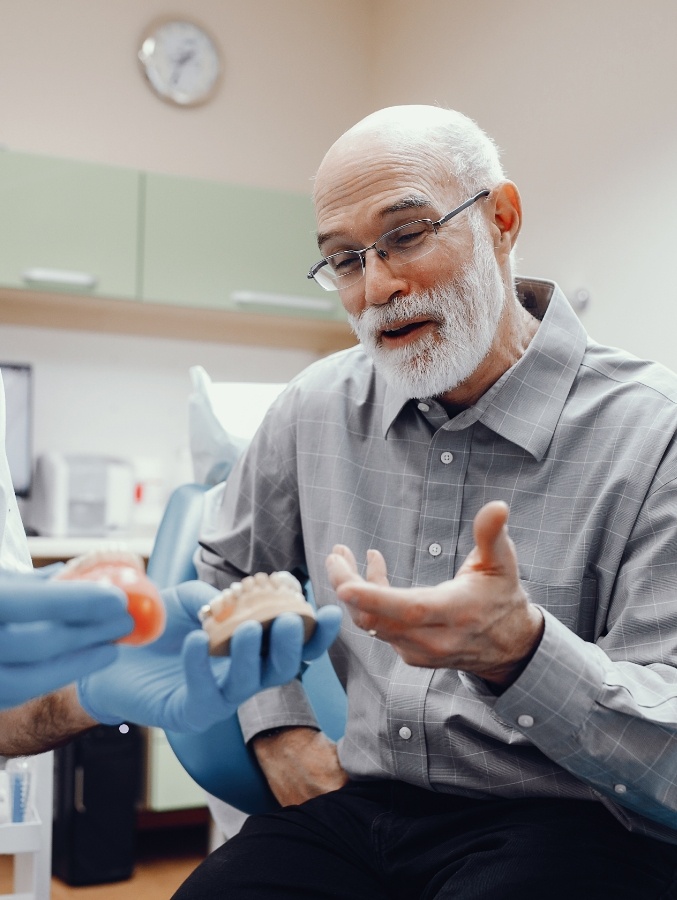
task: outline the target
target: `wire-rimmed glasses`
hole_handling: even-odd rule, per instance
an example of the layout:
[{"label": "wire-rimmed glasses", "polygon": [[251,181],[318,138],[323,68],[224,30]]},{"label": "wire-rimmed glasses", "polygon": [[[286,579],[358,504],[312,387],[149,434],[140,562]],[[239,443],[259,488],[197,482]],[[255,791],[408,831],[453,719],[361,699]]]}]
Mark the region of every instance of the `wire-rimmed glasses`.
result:
[{"label": "wire-rimmed glasses", "polygon": [[310,268],[307,277],[314,280],[327,291],[344,290],[359,281],[364,276],[366,252],[372,250],[395,267],[407,264],[431,252],[435,246],[435,237],[440,227],[481,198],[489,195],[491,191],[484,189],[436,221],[421,219],[404,224],[383,234],[370,246],[360,250],[348,250],[340,251],[322,259]]}]

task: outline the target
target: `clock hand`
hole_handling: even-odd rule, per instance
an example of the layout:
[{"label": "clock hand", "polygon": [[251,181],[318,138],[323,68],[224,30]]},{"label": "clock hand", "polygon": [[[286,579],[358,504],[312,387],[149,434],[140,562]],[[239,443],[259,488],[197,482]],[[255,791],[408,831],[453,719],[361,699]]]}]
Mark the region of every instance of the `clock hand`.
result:
[{"label": "clock hand", "polygon": [[174,64],[172,72],[172,82],[175,86],[178,83],[183,67],[195,57],[195,50],[188,50],[179,56],[174,60]]}]

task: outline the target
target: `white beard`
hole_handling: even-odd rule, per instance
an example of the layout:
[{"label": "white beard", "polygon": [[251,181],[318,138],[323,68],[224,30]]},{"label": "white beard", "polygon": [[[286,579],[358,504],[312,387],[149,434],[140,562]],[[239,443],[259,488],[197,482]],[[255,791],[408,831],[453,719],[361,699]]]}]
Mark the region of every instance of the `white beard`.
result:
[{"label": "white beard", "polygon": [[[504,303],[505,290],[488,235],[473,228],[475,244],[473,259],[447,285],[392,300],[382,306],[369,306],[359,316],[348,315],[349,322],[358,339],[372,358],[376,368],[391,385],[411,398],[432,398],[451,391],[470,377],[487,355],[494,339]],[[383,347],[379,341],[380,333],[394,323],[408,320],[421,315],[440,323],[437,332],[430,332],[407,346],[389,349]]]}]

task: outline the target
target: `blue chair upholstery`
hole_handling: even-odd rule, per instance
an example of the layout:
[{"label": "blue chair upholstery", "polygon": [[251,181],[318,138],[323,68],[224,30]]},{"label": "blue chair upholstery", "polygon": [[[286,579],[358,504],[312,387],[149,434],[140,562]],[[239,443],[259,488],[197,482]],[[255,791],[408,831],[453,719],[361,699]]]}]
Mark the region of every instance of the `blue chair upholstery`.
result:
[{"label": "blue chair upholstery", "polygon": [[[269,789],[253,753],[245,744],[237,716],[214,726],[201,734],[166,733],[169,742],[180,763],[197,783],[211,794],[246,813],[260,813],[278,808],[277,802]],[[162,589],[197,577],[192,557],[197,546],[205,492],[210,488],[197,484],[185,484],[176,489],[170,498],[158,531],[147,569],[149,576]],[[347,703],[345,693],[326,654],[309,665],[301,678],[322,730],[333,740],[339,740],[345,729]],[[309,598],[312,602],[312,592],[309,588]]]},{"label": "blue chair upholstery", "polygon": [[210,487],[202,484],[189,483],[177,487],[170,497],[157,532],[153,548],[147,566],[147,574],[159,589],[175,586],[183,582],[196,579],[197,575],[192,556],[196,550],[202,515],[204,494]]}]

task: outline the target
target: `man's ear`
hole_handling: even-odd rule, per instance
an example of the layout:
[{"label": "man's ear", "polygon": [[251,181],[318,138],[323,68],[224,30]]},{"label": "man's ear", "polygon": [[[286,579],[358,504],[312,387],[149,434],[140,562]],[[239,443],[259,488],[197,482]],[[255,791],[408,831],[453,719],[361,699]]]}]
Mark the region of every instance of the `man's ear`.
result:
[{"label": "man's ear", "polygon": [[492,217],[491,230],[497,255],[503,256],[507,258],[514,247],[521,227],[522,215],[522,207],[519,192],[515,184],[509,181],[504,181],[494,188],[489,198],[490,208],[489,213]]}]

